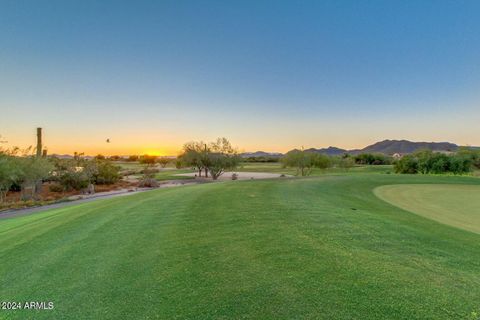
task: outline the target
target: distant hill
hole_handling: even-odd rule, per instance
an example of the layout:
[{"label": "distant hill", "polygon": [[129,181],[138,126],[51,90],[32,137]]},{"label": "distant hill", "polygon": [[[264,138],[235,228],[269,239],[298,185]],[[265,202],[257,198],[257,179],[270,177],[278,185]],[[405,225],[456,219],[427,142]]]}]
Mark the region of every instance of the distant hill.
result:
[{"label": "distant hill", "polygon": [[423,149],[428,149],[434,151],[455,151],[458,149],[458,145],[452,143],[446,142],[413,142],[405,140],[384,140],[368,146],[360,150],[352,150],[352,153],[374,153],[393,154],[397,153],[401,154],[405,154],[412,153],[418,150]]},{"label": "distant hill", "polygon": [[331,156],[337,156],[342,155],[349,152],[348,150],[343,149],[335,147],[329,146],[331,147],[319,149],[312,148],[305,150],[305,151],[318,153]]},{"label": "distant hill", "polygon": [[[460,147],[455,144],[447,142],[414,142],[406,140],[384,140],[368,146],[362,149],[356,149],[348,150],[330,146],[331,147],[318,149],[314,148],[306,149],[306,151],[319,153],[331,156],[338,156],[346,153],[356,155],[354,154],[367,153],[380,153],[388,155],[392,155],[396,153],[403,154],[413,153],[418,150],[427,149],[434,151],[454,152]],[[479,147],[469,147],[474,149]]]},{"label": "distant hill", "polygon": [[257,151],[255,152],[248,152],[242,153],[239,155],[243,158],[258,157],[271,157],[275,158],[283,156],[283,154],[274,152],[273,153],[261,151]]}]

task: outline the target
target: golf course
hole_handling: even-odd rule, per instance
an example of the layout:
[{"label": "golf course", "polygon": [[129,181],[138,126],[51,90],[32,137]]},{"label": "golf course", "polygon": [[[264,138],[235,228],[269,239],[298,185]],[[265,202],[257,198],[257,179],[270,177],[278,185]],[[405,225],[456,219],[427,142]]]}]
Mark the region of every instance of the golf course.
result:
[{"label": "golf course", "polygon": [[51,310],[1,310],[1,319],[361,319],[477,319],[480,312],[480,179],[471,176],[401,175],[365,170],[354,170],[348,173],[327,173],[304,178],[286,178],[246,181],[230,181],[154,190],[123,197],[96,201],[3,220],[0,224],[0,301],[52,301],[56,307]]}]

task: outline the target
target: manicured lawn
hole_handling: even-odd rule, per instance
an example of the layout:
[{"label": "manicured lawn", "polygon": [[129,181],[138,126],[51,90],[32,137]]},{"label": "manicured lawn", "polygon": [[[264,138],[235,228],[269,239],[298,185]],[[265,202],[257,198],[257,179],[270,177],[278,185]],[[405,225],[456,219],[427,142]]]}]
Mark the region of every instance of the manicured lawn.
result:
[{"label": "manicured lawn", "polygon": [[184,176],[179,176],[178,174],[195,172],[193,171],[195,170],[187,169],[175,169],[171,170],[165,170],[158,172],[160,173],[155,174],[155,178],[160,181],[171,180],[185,180],[194,179],[194,177]]},{"label": "manicured lawn", "polygon": [[441,184],[480,185],[480,179],[471,177],[403,176],[389,174],[336,174],[309,178],[226,182],[157,190],[125,197],[99,201],[33,215],[0,221],[0,301],[53,301],[56,309],[48,311],[0,311],[0,318],[15,319],[345,319],[471,319],[480,309],[480,235],[442,224],[398,208],[378,198],[372,191],[378,186],[397,184]]},{"label": "manicured lawn", "polygon": [[[347,170],[340,168],[336,168],[320,169],[314,168],[311,173],[311,176],[315,176],[329,174],[340,174],[365,173],[389,173],[393,172],[393,166],[389,165],[357,165]],[[296,175],[297,173],[295,168],[283,168],[281,163],[271,163],[249,162],[245,162],[240,164],[238,168],[234,171],[255,172],[259,172],[280,173],[292,175]]]},{"label": "manicured lawn", "polygon": [[411,185],[388,185],[379,187],[375,189],[375,194],[384,200],[399,207],[436,221],[474,232],[480,233],[480,185],[474,185],[424,184],[413,184]]}]

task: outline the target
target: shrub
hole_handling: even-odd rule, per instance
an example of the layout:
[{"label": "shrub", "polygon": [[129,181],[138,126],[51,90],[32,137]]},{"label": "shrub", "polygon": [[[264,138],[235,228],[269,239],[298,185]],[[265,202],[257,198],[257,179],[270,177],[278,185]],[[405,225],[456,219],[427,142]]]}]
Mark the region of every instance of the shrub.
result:
[{"label": "shrub", "polygon": [[170,159],[166,158],[161,158],[157,161],[163,169],[164,168],[172,161]]},{"label": "shrub", "polygon": [[157,158],[156,156],[147,155],[143,155],[143,156],[139,158],[139,162],[142,164],[154,164],[156,162]]},{"label": "shrub", "polygon": [[152,167],[147,167],[143,169],[139,172],[142,174],[146,174],[144,175],[159,173],[160,171],[159,169]]},{"label": "shrub", "polygon": [[87,188],[90,183],[90,177],[85,172],[81,171],[65,171],[58,179],[59,183],[63,186],[65,190],[69,191],[73,189],[74,190],[79,190]]},{"label": "shrub", "polygon": [[136,155],[132,155],[128,157],[127,160],[127,161],[132,162],[138,161],[139,157]]},{"label": "shrub", "polygon": [[113,184],[119,181],[121,177],[120,172],[121,167],[113,165],[110,161],[102,161],[96,163],[96,172],[93,177],[93,182],[97,184],[104,184],[108,185]]},{"label": "shrub", "polygon": [[395,171],[398,173],[405,173],[414,174],[418,173],[425,174],[441,174],[445,173],[462,174],[469,172],[472,167],[472,159],[464,154],[458,153],[453,155],[449,155],[442,153],[435,153],[428,150],[423,150],[415,153],[411,155],[407,155],[395,163]]},{"label": "shrub", "polygon": [[292,150],[285,155],[281,160],[284,167],[293,167],[297,169],[297,174],[300,174],[301,176],[305,176],[310,174],[313,168],[326,169],[332,165],[332,161],[330,157],[325,155],[320,154],[301,150]]},{"label": "shrub", "polygon": [[359,164],[374,165],[382,165],[391,164],[391,159],[388,157],[382,154],[374,153],[362,153],[364,154],[359,154],[354,157],[355,163]]},{"label": "shrub", "polygon": [[139,181],[139,187],[150,188],[154,188],[159,187],[159,183],[156,179],[152,178],[144,178]]},{"label": "shrub", "polygon": [[62,185],[58,184],[53,184],[49,186],[49,191],[52,192],[60,193],[64,191],[64,187]]}]

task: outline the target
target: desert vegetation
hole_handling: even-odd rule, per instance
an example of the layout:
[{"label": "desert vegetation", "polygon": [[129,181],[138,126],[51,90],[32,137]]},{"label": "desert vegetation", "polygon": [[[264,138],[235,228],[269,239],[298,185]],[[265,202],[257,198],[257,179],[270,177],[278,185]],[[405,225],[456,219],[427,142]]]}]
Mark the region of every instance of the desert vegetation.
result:
[{"label": "desert vegetation", "polygon": [[92,193],[94,190],[94,185],[111,185],[121,180],[120,167],[116,166],[109,161],[97,157],[93,159],[87,159],[78,154],[73,159],[62,159],[55,157],[45,157],[32,154],[30,149],[22,150],[15,148],[11,150],[4,149],[0,150],[0,202],[5,202],[7,195],[10,191],[21,191],[21,200],[41,200],[39,194],[45,182],[49,182],[49,190],[52,192],[62,192],[74,190]]},{"label": "desert vegetation", "polygon": [[395,163],[395,170],[397,173],[422,174],[443,174],[447,173],[456,174],[465,174],[473,170],[478,165],[478,152],[465,150],[452,154],[448,154],[429,151],[431,150],[422,150],[412,154],[406,155]]},{"label": "desert vegetation", "polygon": [[229,141],[225,138],[218,138],[215,142],[205,143],[201,141],[197,142],[189,142],[184,145],[182,154],[179,157],[179,167],[194,167],[198,172],[198,176],[201,177],[203,171],[205,177],[211,176],[214,181],[227,170],[233,169],[237,167],[240,161],[237,151],[231,145]]}]

